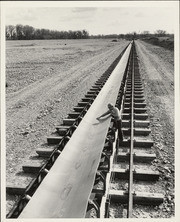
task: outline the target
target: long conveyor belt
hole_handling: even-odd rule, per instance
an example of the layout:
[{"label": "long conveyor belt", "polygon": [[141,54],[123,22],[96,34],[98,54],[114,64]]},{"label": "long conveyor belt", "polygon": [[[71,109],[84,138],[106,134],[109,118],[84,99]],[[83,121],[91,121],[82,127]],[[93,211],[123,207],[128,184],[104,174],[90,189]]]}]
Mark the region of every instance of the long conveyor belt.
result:
[{"label": "long conveyor belt", "polygon": [[132,43],[131,43],[126,50],[120,61],[106,83],[89,109],[76,130],[49,172],[20,215],[19,218],[81,218],[85,217],[88,201],[93,185],[95,176],[108,129],[110,122],[110,117],[99,122],[95,118],[107,110],[107,104],[110,103],[115,104],[119,90],[120,84],[124,74],[131,49]]}]

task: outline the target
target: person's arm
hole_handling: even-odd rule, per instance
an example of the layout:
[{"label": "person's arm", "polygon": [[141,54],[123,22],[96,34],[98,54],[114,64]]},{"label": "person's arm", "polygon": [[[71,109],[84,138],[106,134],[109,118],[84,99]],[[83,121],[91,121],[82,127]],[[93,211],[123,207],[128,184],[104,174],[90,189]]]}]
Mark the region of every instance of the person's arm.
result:
[{"label": "person's arm", "polygon": [[102,116],[103,117],[110,114],[110,111],[109,110],[100,116],[95,119],[99,120]]}]

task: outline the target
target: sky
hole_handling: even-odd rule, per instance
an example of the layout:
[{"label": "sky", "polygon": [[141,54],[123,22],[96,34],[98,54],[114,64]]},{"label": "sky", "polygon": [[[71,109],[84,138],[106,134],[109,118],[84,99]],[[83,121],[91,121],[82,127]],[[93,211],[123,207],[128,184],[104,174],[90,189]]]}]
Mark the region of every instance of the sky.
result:
[{"label": "sky", "polygon": [[18,24],[34,26],[32,27],[37,28],[44,28],[52,30],[64,31],[73,30],[82,30],[84,29],[88,31],[90,35],[105,34],[125,34],[131,32],[135,32],[139,33],[143,31],[149,31],[152,33],[159,29],[167,31],[169,33],[174,33],[174,22],[175,8],[169,7],[165,5],[159,7],[155,6],[151,7],[149,4],[147,7],[143,5],[138,7],[133,6],[123,7],[119,6],[115,7],[108,6],[108,7],[99,6],[87,7],[84,6],[62,7],[60,5],[57,7],[30,7],[32,6],[24,7],[7,7],[5,13],[5,25],[14,25]]}]

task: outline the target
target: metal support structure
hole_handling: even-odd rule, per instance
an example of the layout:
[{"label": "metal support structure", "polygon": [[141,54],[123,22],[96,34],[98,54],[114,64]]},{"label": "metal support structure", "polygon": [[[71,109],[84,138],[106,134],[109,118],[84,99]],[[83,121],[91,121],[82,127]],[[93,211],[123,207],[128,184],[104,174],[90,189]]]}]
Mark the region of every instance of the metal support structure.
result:
[{"label": "metal support structure", "polygon": [[88,200],[88,204],[87,211],[92,210],[90,209],[94,209],[96,213],[97,218],[101,217],[99,216],[100,214],[99,206],[97,202],[94,200]]},{"label": "metal support structure", "polygon": [[[127,148],[127,152],[123,151],[122,153],[119,147],[118,140],[116,134],[115,140],[117,145],[116,150],[113,143],[113,150],[112,154],[110,158],[110,169],[106,176],[106,188],[104,196],[101,198],[100,213],[100,218],[109,218],[109,209],[112,202],[114,202],[127,205],[127,217],[132,219],[133,215],[133,204],[148,205],[158,205],[162,203],[164,198],[164,195],[160,193],[136,192],[133,188],[133,180],[148,181],[153,181],[158,180],[159,176],[159,171],[143,170],[134,169],[134,162],[150,162],[156,158],[156,155],[151,153],[142,153],[138,152],[138,151],[134,152],[134,148],[144,148],[151,148],[153,144],[153,141],[145,139],[139,139],[138,136],[147,136],[149,135],[150,131],[149,129],[138,129],[138,127],[149,127],[149,121],[147,121],[147,114],[144,114],[146,104],[143,97],[143,92],[140,80],[140,76],[137,70],[135,45],[133,43],[132,47],[128,69],[128,78],[125,83],[126,89],[125,99],[123,103],[124,112],[128,109],[128,113],[124,113],[125,119],[122,123],[123,123],[123,127],[128,128],[126,135],[130,136],[130,139],[124,139],[122,145],[122,149]],[[128,188],[126,191],[117,189],[111,189],[109,184],[113,182],[114,178],[118,178],[122,180],[128,180]],[[112,167],[112,158],[116,161],[116,165],[120,161],[120,162],[125,161],[129,161],[129,167],[127,170],[123,169],[119,169],[115,164]],[[122,97],[118,96],[117,105],[121,105],[120,101]],[[138,97],[141,93],[142,97]],[[137,136],[135,141],[134,136]],[[115,154],[117,151],[117,155]]]},{"label": "metal support structure", "polygon": [[74,132],[70,140],[66,144],[64,148],[47,175],[42,182],[18,218],[81,218],[85,217],[88,201],[93,185],[100,159],[110,122],[110,118],[105,118],[100,122],[96,120],[97,116],[98,116],[107,110],[107,104],[110,103],[115,104],[119,89],[119,84],[122,80],[124,74],[131,49],[132,43],[130,43],[123,55],[120,61],[103,87],[82,120],[80,122],[77,128]]},{"label": "metal support structure", "polygon": [[133,156],[134,150],[133,152],[134,146],[134,45],[133,43],[132,50],[132,64],[131,81],[132,94],[131,99],[131,125],[130,148],[129,166],[129,188],[128,186],[129,191],[128,206],[127,217],[130,218],[132,217],[133,199]]},{"label": "metal support structure", "polygon": [[[106,181],[105,185],[106,185],[105,193],[102,199],[100,209],[100,218],[108,218],[109,216],[109,210],[111,199],[110,195],[109,197],[110,185],[110,180],[111,182],[114,176],[113,168],[114,160],[115,160],[118,153],[118,150],[120,143],[119,139],[116,132],[112,129],[113,131],[114,140],[112,144],[111,153],[111,155],[109,159],[109,167],[108,172],[106,177]],[[123,78],[121,82],[121,84],[117,99],[116,104],[120,111],[120,115],[122,115],[122,111],[121,108],[123,105],[125,89],[126,87],[127,73],[130,60],[130,56],[129,56]],[[132,48],[131,51],[132,53]]]}]

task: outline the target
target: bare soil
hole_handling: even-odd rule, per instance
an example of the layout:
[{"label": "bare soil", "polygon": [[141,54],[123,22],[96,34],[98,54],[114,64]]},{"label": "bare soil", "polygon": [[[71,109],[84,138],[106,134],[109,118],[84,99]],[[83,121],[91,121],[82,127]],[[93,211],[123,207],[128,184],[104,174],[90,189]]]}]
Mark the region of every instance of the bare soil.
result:
[{"label": "bare soil", "polygon": [[[34,151],[46,142],[46,137],[55,131],[55,125],[60,124],[64,118],[80,100],[92,85],[107,69],[128,43],[127,41],[112,42],[109,40],[68,40],[45,41],[11,41],[7,42],[7,62],[6,77],[8,85],[6,96],[6,148],[7,160],[6,173],[7,183],[22,184],[27,185],[33,177],[24,177],[22,173],[22,165],[29,159],[36,155]],[[158,157],[153,162],[153,168],[159,170],[161,174],[158,185],[165,196],[164,203],[155,208],[155,213],[152,215],[140,212],[134,217],[152,217],[162,218],[174,216],[174,110],[174,55],[172,51],[138,40],[136,46],[140,64],[140,71],[144,84],[147,107],[151,122],[152,137],[155,144],[153,148]],[[7,205],[7,211],[11,208],[14,201],[9,196],[9,201]]]},{"label": "bare soil", "polygon": [[173,51],[168,50],[161,47],[152,45],[141,41],[137,41],[136,43],[140,66],[140,71],[144,84],[144,91],[147,103],[148,113],[149,113],[152,133],[152,137],[154,141],[154,146],[153,148],[157,156],[157,157],[152,163],[156,169],[160,171],[161,175],[158,184],[161,187],[160,192],[164,194],[165,196],[164,202],[159,207],[155,207],[156,212],[150,217],[167,218],[174,216],[174,174],[175,170],[174,165],[174,152],[175,154],[174,145],[174,78],[174,55]]},{"label": "bare soil", "polygon": [[172,51],[173,49],[174,51],[174,37],[172,36],[168,36],[170,37],[153,37],[142,39],[148,43],[152,43],[151,44],[163,47]]},{"label": "bare soil", "polygon": [[[34,41],[8,41],[6,47],[6,81],[8,86],[6,93],[6,172],[7,184],[14,184],[26,186],[32,179],[33,175],[25,176],[22,172],[22,166],[29,158],[32,159],[36,154],[36,149],[46,143],[46,137],[55,131],[55,126],[61,123],[66,116],[80,100],[95,82],[108,68],[119,55],[128,43],[128,41],[123,40],[114,43],[109,40],[52,40],[50,41],[44,40]],[[8,195],[7,213],[14,202]]]}]

